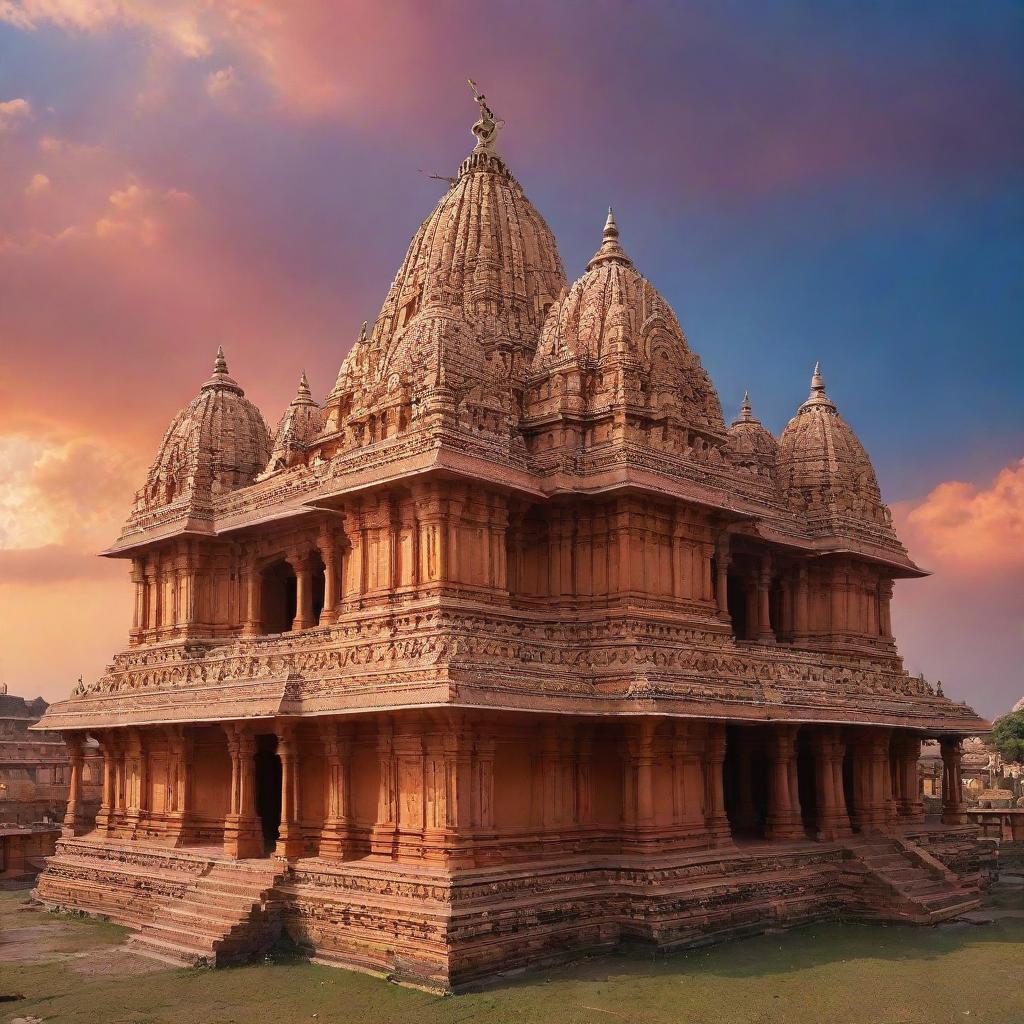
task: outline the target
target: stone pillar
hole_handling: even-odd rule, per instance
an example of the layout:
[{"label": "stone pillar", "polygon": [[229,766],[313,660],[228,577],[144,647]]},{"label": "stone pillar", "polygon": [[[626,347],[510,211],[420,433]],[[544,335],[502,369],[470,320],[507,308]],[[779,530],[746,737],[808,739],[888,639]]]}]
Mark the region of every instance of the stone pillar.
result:
[{"label": "stone pillar", "polygon": [[192,815],[192,786],[193,738],[187,726],[173,725],[165,728],[169,753],[166,810],[166,828],[176,847],[187,845]]},{"label": "stone pillar", "polygon": [[441,714],[438,726],[442,737],[443,775],[440,781],[444,788],[444,813],[443,828],[446,860],[453,866],[473,866],[473,735],[472,726],[464,714]]},{"label": "stone pillar", "polygon": [[133,831],[139,828],[147,802],[146,797],[147,781],[146,777],[147,757],[143,737],[139,729],[131,727],[128,731],[124,762],[124,777],[126,822]]},{"label": "stone pillar", "polygon": [[289,859],[301,856],[304,851],[301,821],[300,784],[300,755],[294,727],[287,725],[277,727],[277,751],[282,766],[281,817],[275,856]]},{"label": "stone pillar", "polygon": [[255,740],[246,726],[238,723],[228,723],[224,725],[232,767],[231,790],[229,807],[224,830],[224,855],[238,859],[258,857],[263,854],[263,837],[255,807]]},{"label": "stone pillar", "polygon": [[865,728],[855,734],[853,740],[853,776],[854,790],[853,825],[862,833],[884,832],[886,824],[885,763],[888,759],[888,730]]},{"label": "stone pillar", "polygon": [[770,593],[772,574],[770,557],[766,555],[762,559],[762,563],[757,579],[757,641],[762,644],[774,644],[776,639],[771,627],[770,616]]},{"label": "stone pillar", "polygon": [[134,645],[140,643],[142,635],[146,627],[146,584],[142,561],[138,559],[133,559],[131,573],[131,578],[134,588],[134,597],[132,625],[129,636],[129,644]]},{"label": "stone pillar", "polygon": [[703,763],[703,729],[702,724],[694,721],[677,721],[674,726],[671,748],[673,775],[673,818],[680,845],[690,847],[703,847],[708,845],[704,808],[705,790]]},{"label": "stone pillar", "polygon": [[806,643],[809,638],[809,588],[808,569],[806,564],[800,564],[797,568],[797,574],[795,586],[794,613],[794,626],[793,639],[795,643]]},{"label": "stone pillar", "polygon": [[332,532],[326,526],[321,530],[318,546],[324,566],[324,601],[319,620],[319,626],[327,625],[335,620],[337,613],[338,594],[337,587],[337,564],[335,539]]},{"label": "stone pillar", "polygon": [[88,821],[84,813],[82,797],[82,776],[84,761],[83,738],[80,734],[67,732],[63,736],[70,765],[70,774],[68,800],[62,826],[62,836],[69,837],[80,835],[88,831]]},{"label": "stone pillar", "polygon": [[486,832],[494,828],[493,810],[495,738],[489,732],[485,732],[483,727],[478,725],[475,730],[472,803],[472,816],[474,824],[479,831]]},{"label": "stone pillar", "polygon": [[730,537],[728,533],[723,533],[719,536],[716,548],[716,594],[719,617],[728,622],[730,618],[728,606],[728,570],[731,562],[730,545]]},{"label": "stone pillar", "polygon": [[837,728],[833,726],[815,726],[812,733],[812,746],[814,758],[817,812],[816,833],[819,840],[834,841],[850,835],[852,831],[846,806],[842,777],[842,763],[846,748]]},{"label": "stone pillar", "polygon": [[963,823],[962,809],[963,805],[961,769],[962,750],[960,738],[955,736],[940,737],[940,747],[943,764],[942,803],[942,824],[958,825]]},{"label": "stone pillar", "polygon": [[312,607],[312,570],[311,561],[307,553],[300,556],[292,556],[288,560],[293,569],[296,579],[296,614],[291,627],[293,631],[300,631],[309,628],[314,625]]},{"label": "stone pillar", "polygon": [[840,565],[835,567],[832,572],[830,590],[830,630],[833,641],[840,639],[842,634],[847,631],[847,598],[848,578],[846,568]]},{"label": "stone pillar", "polygon": [[724,764],[726,753],[726,731],[724,723],[709,721],[706,726],[706,734],[703,763],[705,790],[705,824],[710,845],[717,846],[727,846],[732,844],[731,827],[725,810],[724,781]]},{"label": "stone pillar", "polygon": [[379,767],[378,800],[376,819],[371,835],[371,852],[376,855],[393,857],[397,835],[398,815],[398,791],[397,766],[394,745],[393,727],[390,720],[381,719],[379,723],[377,742]]},{"label": "stone pillar", "polygon": [[889,579],[882,579],[878,585],[878,612],[879,634],[885,638],[892,638],[891,613],[891,601],[893,593],[893,581]]},{"label": "stone pillar", "polygon": [[768,788],[768,811],[766,823],[766,837],[775,840],[793,840],[805,838],[801,816],[798,791],[794,784],[796,777],[796,744],[797,726],[779,725],[773,728],[768,738],[767,750],[769,767]]},{"label": "stone pillar", "polygon": [[636,823],[639,828],[648,830],[653,828],[655,823],[653,774],[655,758],[654,747],[654,737],[657,721],[650,718],[642,718],[637,725],[632,755],[634,768],[636,775]]},{"label": "stone pillar", "polygon": [[258,567],[255,557],[250,556],[248,560],[243,574],[244,578],[244,587],[243,594],[245,603],[242,636],[256,636],[262,632],[261,613],[261,597],[262,575]]},{"label": "stone pillar", "polygon": [[113,823],[115,803],[116,770],[115,761],[115,747],[113,739],[109,733],[101,733],[98,737],[103,760],[102,789],[101,802],[97,815],[96,823],[97,827],[109,831]]},{"label": "stone pillar", "polygon": [[326,761],[327,812],[321,835],[319,856],[330,859],[343,860],[353,855],[351,792],[351,773],[352,729],[350,723],[321,722],[320,730]]},{"label": "stone pillar", "polygon": [[921,739],[912,734],[903,733],[898,736],[896,747],[898,781],[897,790],[899,815],[903,820],[920,821],[924,819],[924,810],[921,798],[918,768],[921,746]]}]

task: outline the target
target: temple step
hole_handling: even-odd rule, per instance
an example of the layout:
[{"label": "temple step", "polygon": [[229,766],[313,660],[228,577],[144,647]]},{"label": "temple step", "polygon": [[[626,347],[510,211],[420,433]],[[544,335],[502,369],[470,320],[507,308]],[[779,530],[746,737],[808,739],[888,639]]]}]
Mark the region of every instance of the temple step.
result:
[{"label": "temple step", "polygon": [[920,924],[932,924],[947,920],[981,905],[981,896],[978,888],[938,875],[927,867],[921,852],[910,843],[877,837],[854,839],[844,844],[847,857],[857,863],[867,883],[859,888],[864,917],[877,920],[889,920]]},{"label": "temple step", "polygon": [[216,862],[179,896],[165,900],[139,932],[130,938],[127,947],[135,952],[182,966],[219,965],[252,959],[271,945],[279,931],[271,901],[273,889],[287,870],[286,865],[275,862],[260,862],[257,866],[241,861],[237,862]]}]

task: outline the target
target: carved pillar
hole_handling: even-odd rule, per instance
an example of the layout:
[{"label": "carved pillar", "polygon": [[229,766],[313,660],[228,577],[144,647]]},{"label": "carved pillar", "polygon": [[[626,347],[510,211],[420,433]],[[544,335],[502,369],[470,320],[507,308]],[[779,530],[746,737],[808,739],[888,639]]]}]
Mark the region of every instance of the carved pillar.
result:
[{"label": "carved pillar", "polygon": [[962,809],[963,805],[961,769],[962,750],[960,738],[955,736],[940,737],[940,747],[943,764],[942,803],[942,820],[943,824],[956,825],[963,823]]},{"label": "carved pillar", "polygon": [[893,581],[889,579],[882,579],[878,585],[878,619],[880,635],[885,638],[892,638],[891,613],[891,601],[893,593]]},{"label": "carved pillar", "polygon": [[325,525],[321,530],[318,543],[318,547],[324,566],[324,598],[323,607],[319,619],[319,626],[327,625],[335,620],[337,613],[338,594],[337,589],[337,572],[336,545],[334,535]]},{"label": "carved pillar", "polygon": [[494,828],[493,811],[495,740],[485,725],[477,725],[475,729],[472,799],[473,803],[472,815],[474,824],[479,832],[486,832]]},{"label": "carved pillar", "polygon": [[805,838],[801,816],[798,790],[794,785],[796,774],[796,744],[797,726],[777,725],[770,732],[767,747],[769,767],[768,790],[768,812],[766,822],[766,836],[771,839],[792,840]]},{"label": "carved pillar", "polygon": [[726,750],[726,733],[725,724],[720,722],[707,722],[703,764],[705,789],[705,824],[710,844],[714,846],[731,845],[732,840],[730,824],[726,814],[724,790],[724,765]]},{"label": "carved pillar", "polygon": [[194,749],[193,737],[187,726],[173,725],[165,728],[168,750],[168,768],[166,810],[166,828],[175,846],[185,846],[189,840],[192,821],[192,776]]},{"label": "carved pillar", "polygon": [[443,765],[444,771],[440,781],[443,786],[444,819],[443,823],[446,858],[454,866],[473,866],[473,733],[471,724],[463,713],[442,714],[439,724],[442,736]]},{"label": "carved pillar", "polygon": [[261,613],[261,606],[262,575],[259,569],[254,552],[247,552],[244,558],[242,575],[244,584],[242,589],[244,604],[242,636],[256,636],[262,632]]},{"label": "carved pillar", "polygon": [[88,821],[84,813],[82,797],[82,775],[84,762],[83,738],[80,734],[67,732],[63,736],[70,765],[68,801],[62,825],[62,834],[65,838],[80,835],[88,830]]},{"label": "carved pillar", "polygon": [[131,579],[134,589],[134,596],[132,625],[129,636],[129,644],[137,645],[145,628],[146,604],[145,576],[140,558],[132,560]]},{"label": "carved pillar", "polygon": [[256,743],[247,726],[237,723],[224,724],[232,767],[230,802],[224,830],[224,855],[238,859],[258,857],[263,854],[263,838],[255,807],[255,757]]},{"label": "carved pillar", "polygon": [[730,545],[730,535],[724,531],[718,538],[716,550],[716,568],[717,572],[716,585],[716,595],[719,616],[725,621],[729,621],[728,596],[728,570],[731,562]]},{"label": "carved pillar", "polygon": [[147,758],[143,736],[139,729],[132,728],[128,731],[124,762],[124,774],[126,823],[134,830],[138,829],[147,802],[146,798],[147,782],[146,776]]},{"label": "carved pillar", "polygon": [[806,643],[809,637],[809,590],[808,569],[806,564],[800,564],[797,568],[797,575],[795,587],[794,616],[794,633],[793,640],[797,643]]},{"label": "carved pillar", "polygon": [[379,770],[377,815],[371,836],[371,850],[373,854],[391,857],[394,853],[398,821],[398,792],[397,769],[392,722],[387,719],[380,719],[377,741]]},{"label": "carved pillar", "polygon": [[346,602],[359,602],[366,590],[365,577],[365,554],[366,542],[362,511],[358,502],[354,502],[350,505],[346,504],[343,516],[343,527],[349,543],[349,548],[345,563],[345,579],[344,588]]},{"label": "carved pillar", "polygon": [[838,564],[833,570],[831,578],[830,597],[830,629],[833,640],[838,640],[848,627],[847,618],[847,599],[848,577],[846,567]]},{"label": "carved pillar", "polygon": [[703,745],[705,737],[702,724],[694,721],[683,721],[674,723],[671,749],[673,776],[673,816],[681,846],[702,847],[708,845],[708,835],[706,829],[704,803],[706,797],[703,764]]},{"label": "carved pillar", "polygon": [[277,752],[281,761],[282,776],[281,783],[281,817],[275,856],[289,859],[301,856],[303,852],[303,840],[301,824],[300,781],[300,753],[294,726],[282,725],[277,727]]},{"label": "carved pillar", "polygon": [[324,750],[327,769],[326,784],[327,791],[326,796],[327,814],[323,825],[318,855],[329,859],[344,860],[353,855],[351,792],[351,773],[352,729],[350,724],[328,721],[320,723],[320,732]]},{"label": "carved pillar", "polygon": [[115,805],[116,768],[115,766],[115,746],[114,741],[110,733],[100,733],[97,738],[100,745],[103,761],[101,802],[97,815],[96,826],[109,831],[112,825]]},{"label": "carved pillar", "polygon": [[757,620],[758,627],[757,636],[757,642],[764,644],[774,644],[776,639],[771,627],[770,616],[770,592],[772,576],[771,561],[770,557],[766,555],[762,559],[760,571],[757,580],[757,599],[758,603]]},{"label": "carved pillar", "polygon": [[854,792],[853,823],[860,833],[884,832],[886,823],[886,812],[884,786],[884,764],[888,759],[888,731],[874,729],[861,729],[853,737],[853,774]]},{"label": "carved pillar", "polygon": [[653,829],[655,822],[653,774],[655,760],[654,736],[658,721],[650,718],[642,718],[636,723],[631,751],[636,783],[636,824],[641,831]]},{"label": "carved pillar", "polygon": [[833,841],[852,834],[842,784],[842,760],[846,749],[835,726],[815,726],[811,738],[814,760],[817,813],[816,832],[818,840]]},{"label": "carved pillar", "polygon": [[921,746],[921,740],[917,736],[904,733],[898,737],[897,750],[897,770],[899,778],[898,789],[898,810],[900,817],[905,820],[918,821],[923,820],[924,814],[923,803],[921,799],[918,768]]},{"label": "carved pillar", "polygon": [[300,631],[309,628],[314,625],[312,607],[312,569],[310,557],[306,552],[300,555],[290,555],[288,560],[293,569],[296,579],[296,614],[291,627],[293,631]]}]

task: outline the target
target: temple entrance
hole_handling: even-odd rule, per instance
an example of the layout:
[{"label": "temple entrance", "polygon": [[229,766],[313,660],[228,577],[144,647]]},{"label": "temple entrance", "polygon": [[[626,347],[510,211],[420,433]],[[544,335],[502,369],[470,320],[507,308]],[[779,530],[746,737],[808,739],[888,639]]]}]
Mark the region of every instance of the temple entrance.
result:
[{"label": "temple entrance", "polygon": [[278,839],[281,819],[282,766],[280,757],[276,751],[277,739],[272,735],[262,735],[257,738],[257,750],[255,756],[255,801],[256,811],[261,823],[265,857],[272,854]]},{"label": "temple entrance", "polygon": [[843,793],[847,812],[854,832],[859,832],[860,828],[856,824],[857,819],[854,795],[854,756],[852,744],[847,746],[843,761]]},{"label": "temple entrance", "polygon": [[263,568],[261,585],[261,615],[263,632],[269,634],[285,632],[291,630],[296,615],[297,589],[295,573],[291,566],[283,559]]},{"label": "temple entrance", "polygon": [[760,729],[748,726],[727,726],[726,758],[723,767],[723,777],[726,811],[734,838],[739,839],[763,838],[767,808],[767,765]]}]

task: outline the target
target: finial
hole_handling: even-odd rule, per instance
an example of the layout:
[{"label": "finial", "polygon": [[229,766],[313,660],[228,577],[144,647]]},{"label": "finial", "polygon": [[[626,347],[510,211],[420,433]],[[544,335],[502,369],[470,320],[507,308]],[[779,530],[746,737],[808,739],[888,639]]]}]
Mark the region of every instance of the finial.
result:
[{"label": "finial", "polygon": [[307,376],[305,370],[303,370],[300,379],[296,396],[292,404],[308,404],[313,403],[313,400]]},{"label": "finial", "polygon": [[740,411],[740,419],[743,421],[748,422],[752,420],[752,408],[749,397],[749,392],[745,389]]},{"label": "finial", "polygon": [[816,361],[814,370],[811,381],[811,391],[812,395],[816,394],[825,395],[825,385],[821,370],[820,361]]},{"label": "finial", "polygon": [[237,383],[228,374],[227,364],[222,346],[218,346],[212,375],[202,386],[202,390],[225,389],[234,391],[240,395],[245,394]]},{"label": "finial", "polygon": [[631,262],[619,243],[619,230],[610,205],[602,233],[602,245],[588,263],[588,270],[598,264],[607,260],[615,260],[629,265]]},{"label": "finial", "polygon": [[479,107],[480,118],[473,125],[471,130],[476,139],[475,150],[484,150],[492,152],[498,131],[505,123],[495,118],[493,113],[486,101],[486,97],[480,92],[475,82],[471,79],[467,79],[468,84]]},{"label": "finial", "polygon": [[228,370],[222,345],[218,347],[215,359],[214,372],[216,374],[227,374]]},{"label": "finial", "polygon": [[358,340],[361,343],[366,343],[368,336],[367,328],[368,326],[368,322],[364,320],[362,323]]}]

